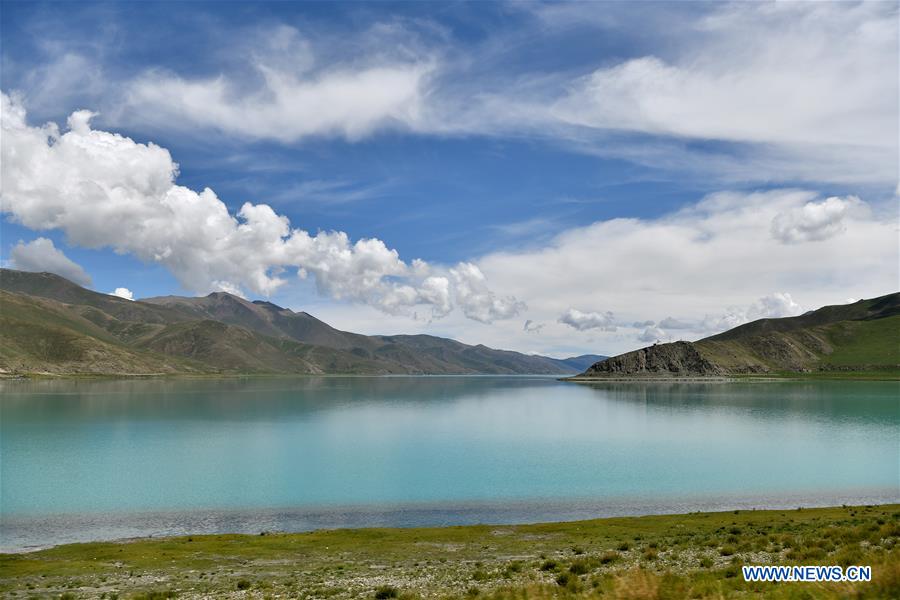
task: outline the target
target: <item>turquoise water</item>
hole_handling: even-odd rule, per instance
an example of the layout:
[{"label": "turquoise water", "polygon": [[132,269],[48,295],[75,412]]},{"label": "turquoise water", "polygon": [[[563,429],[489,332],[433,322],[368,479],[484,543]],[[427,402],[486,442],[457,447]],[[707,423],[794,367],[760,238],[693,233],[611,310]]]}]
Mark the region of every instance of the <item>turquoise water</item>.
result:
[{"label": "turquoise water", "polygon": [[738,506],[792,506],[856,500],[900,500],[900,398],[896,382],[616,384],[579,385],[536,377],[399,377],[361,378],[0,382],[0,530],[5,548],[160,532],[246,530],[268,525],[287,530],[320,526],[435,524],[488,520],[519,521]]}]

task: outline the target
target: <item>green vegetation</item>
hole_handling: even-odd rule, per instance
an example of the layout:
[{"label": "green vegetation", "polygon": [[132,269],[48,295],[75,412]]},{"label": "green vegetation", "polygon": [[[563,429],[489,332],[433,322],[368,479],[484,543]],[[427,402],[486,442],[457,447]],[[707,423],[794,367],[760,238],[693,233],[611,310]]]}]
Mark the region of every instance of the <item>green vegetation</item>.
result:
[{"label": "green vegetation", "polygon": [[873,299],[859,301],[849,305],[828,306],[801,316],[776,319],[761,319],[695,342],[678,342],[659,344],[617,356],[595,364],[578,378],[705,376],[734,377],[808,377],[834,379],[900,379],[900,292]]},{"label": "green vegetation", "polygon": [[[6,598],[237,598],[370,599],[481,598],[493,600],[609,598],[620,599],[737,598],[900,598],[900,505],[877,506],[773,511],[744,511],[627,518],[517,526],[476,526],[440,528],[343,530],[290,534],[200,536],[68,545],[33,553],[0,555],[0,590]],[[740,570],[742,564],[808,564],[872,565],[872,583],[744,583]]]},{"label": "green vegetation", "polygon": [[845,321],[828,328],[829,340],[834,350],[822,360],[825,364],[834,368],[862,365],[878,365],[895,366],[900,364],[900,315],[869,321]]},{"label": "green vegetation", "polygon": [[568,374],[582,370],[602,357],[588,355],[561,360],[463,344],[452,340],[426,335],[368,336],[338,330],[304,312],[295,312],[267,302],[246,300],[226,293],[214,293],[202,298],[163,297],[134,302],[84,289],[60,276],[0,269],[0,375],[71,374],[119,375],[168,374],[503,374],[526,373]]}]

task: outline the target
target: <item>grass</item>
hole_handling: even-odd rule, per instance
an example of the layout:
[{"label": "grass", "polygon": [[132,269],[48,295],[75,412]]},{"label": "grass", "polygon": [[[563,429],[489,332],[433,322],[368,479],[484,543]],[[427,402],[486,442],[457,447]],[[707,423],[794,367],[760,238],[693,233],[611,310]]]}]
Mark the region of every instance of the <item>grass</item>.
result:
[{"label": "grass", "polygon": [[900,332],[900,315],[875,320],[842,322],[829,329],[829,337],[835,349],[833,353],[824,358],[823,362],[836,368],[845,367],[857,367],[861,365],[878,365],[895,366],[900,364],[900,343],[898,343],[898,332]]},{"label": "grass", "polygon": [[[0,555],[0,591],[4,598],[296,598],[301,599],[396,598],[401,600],[482,598],[487,600],[612,598],[617,599],[717,598],[900,598],[900,505],[774,511],[747,511],[625,518],[518,526],[474,526],[441,528],[340,530],[290,534],[200,536],[68,545],[33,553]],[[770,584],[744,582],[739,569],[742,564],[811,564],[872,565],[874,581],[870,583]]]}]

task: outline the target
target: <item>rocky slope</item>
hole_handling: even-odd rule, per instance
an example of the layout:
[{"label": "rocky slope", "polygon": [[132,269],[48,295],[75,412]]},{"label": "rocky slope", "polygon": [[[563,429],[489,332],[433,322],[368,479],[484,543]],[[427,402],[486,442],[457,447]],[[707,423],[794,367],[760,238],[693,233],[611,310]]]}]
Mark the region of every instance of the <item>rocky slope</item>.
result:
[{"label": "rocky slope", "polygon": [[651,346],[597,362],[579,376],[583,378],[672,376],[677,377],[723,376],[737,374],[770,374],[838,371],[895,373],[900,370],[900,292],[846,305],[829,306],[795,317],[758,320],[695,342],[682,341]]},{"label": "rocky slope", "polygon": [[592,376],[665,375],[692,376],[726,375],[725,369],[704,357],[693,343],[680,341],[675,343],[659,344],[606,359],[591,366],[583,375]]}]

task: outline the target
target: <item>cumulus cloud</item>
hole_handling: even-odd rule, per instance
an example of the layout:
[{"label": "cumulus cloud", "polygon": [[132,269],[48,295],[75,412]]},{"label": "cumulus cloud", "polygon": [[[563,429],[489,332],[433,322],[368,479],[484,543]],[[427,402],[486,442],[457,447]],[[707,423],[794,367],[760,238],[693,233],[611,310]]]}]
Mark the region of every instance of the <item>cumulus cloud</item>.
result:
[{"label": "cumulus cloud", "polygon": [[[665,330],[685,330],[705,334],[721,332],[754,320],[765,318],[776,318],[796,316],[804,312],[803,307],[792,298],[790,293],[778,292],[761,297],[753,303],[742,306],[733,305],[718,313],[705,315],[702,319],[689,319],[666,317],[659,322],[659,329],[654,329],[657,333],[655,337],[662,338],[665,334]],[[638,337],[643,341],[647,341],[643,335]],[[635,327],[641,327],[641,323],[635,323]]]},{"label": "cumulus cloud", "polygon": [[761,298],[748,309],[747,313],[749,321],[762,318],[779,318],[783,317],[796,316],[804,312],[803,308],[798,303],[794,301],[789,293],[774,293]]},{"label": "cumulus cloud", "polygon": [[392,314],[407,314],[414,306],[429,306],[434,317],[445,316],[452,308],[454,298],[468,317],[485,322],[513,317],[526,307],[513,297],[497,297],[488,287],[486,278],[476,265],[464,262],[448,272],[421,261],[404,262],[396,251],[377,239],[352,240],[341,231],[311,233],[291,226],[288,218],[275,212],[269,205],[245,203],[234,215],[209,187],[199,192],[175,183],[179,168],[167,150],[152,143],[141,144],[118,134],[91,129],[92,111],[78,110],[68,118],[69,131],[63,134],[53,122],[40,127],[28,126],[23,105],[2,93],[2,187],[3,209],[17,222],[33,230],[62,229],[70,243],[89,248],[108,248],[168,267],[184,288],[201,294],[218,289],[242,295],[244,289],[267,296],[284,284],[286,268],[295,267],[300,278],[313,277],[319,293],[332,298],[367,303]]},{"label": "cumulus cloud", "polygon": [[128,300],[134,300],[133,292],[127,288],[121,287],[117,287],[114,291],[108,294],[114,296]]},{"label": "cumulus cloud", "polygon": [[802,306],[795,302],[789,293],[774,293],[760,298],[755,302],[745,307],[731,306],[722,313],[717,315],[708,315],[700,322],[692,328],[696,331],[714,333],[730,329],[748,322],[765,318],[778,318],[801,315],[804,311]]},{"label": "cumulus cloud", "polygon": [[771,231],[774,238],[784,243],[799,243],[811,241],[820,241],[842,233],[846,228],[846,221],[850,218],[865,218],[869,208],[858,197],[850,196],[845,198],[831,197],[819,202],[808,202],[801,207],[792,208],[775,216],[772,221]]},{"label": "cumulus cloud", "polygon": [[658,341],[665,341],[668,337],[665,331],[656,327],[648,327],[636,337],[640,341],[650,343],[654,343]]},{"label": "cumulus cloud", "polygon": [[490,323],[495,320],[512,318],[528,307],[523,303],[512,296],[498,297],[488,289],[486,279],[479,267],[472,263],[463,262],[449,271],[455,282],[456,301],[467,317],[485,323]]},{"label": "cumulus cloud", "polygon": [[569,308],[558,318],[558,322],[562,323],[581,331],[585,331],[593,329],[599,329],[605,331],[616,331],[613,313],[608,311],[604,313],[592,312],[583,312],[573,308]]},{"label": "cumulus cloud", "polygon": [[20,240],[11,250],[10,257],[10,264],[13,268],[25,271],[38,272],[50,272],[61,276],[81,286],[88,287],[92,285],[92,280],[89,274],[79,265],[70,259],[60,250],[56,248],[52,240],[40,237],[30,242],[26,243]]},{"label": "cumulus cloud", "polygon": [[294,27],[281,26],[272,31],[264,48],[250,56],[254,84],[220,75],[208,78],[188,79],[169,72],[149,71],[128,85],[127,101],[132,109],[152,112],[155,119],[172,124],[185,121],[241,136],[292,142],[311,136],[335,135],[356,141],[378,129],[393,126],[414,127],[419,120],[425,93],[425,82],[434,65],[428,57],[386,59],[383,52],[374,53],[372,59],[362,56],[347,65],[331,64],[320,70],[313,49]]},{"label": "cumulus cloud", "polygon": [[[575,351],[572,325],[557,320],[570,309],[601,306],[615,314],[616,333],[594,328],[579,348],[605,354],[634,348],[635,338],[665,315],[696,328],[676,330],[683,339],[698,339],[753,319],[800,314],[803,310],[840,302],[846,297],[870,298],[897,290],[900,261],[896,252],[898,208],[893,201],[869,204],[869,209],[845,216],[843,234],[810,244],[785,244],[773,238],[769,229],[775,216],[823,199],[809,190],[779,189],[756,193],[722,192],[709,195],[672,213],[645,219],[619,218],[604,220],[565,231],[540,248],[497,252],[480,258],[478,264],[494,286],[528,302],[530,319],[547,323],[540,340],[548,347],[566,347]],[[518,322],[515,328],[498,328],[493,344],[515,339],[523,349],[534,346]]]}]

